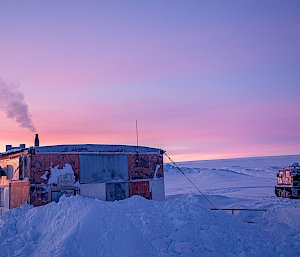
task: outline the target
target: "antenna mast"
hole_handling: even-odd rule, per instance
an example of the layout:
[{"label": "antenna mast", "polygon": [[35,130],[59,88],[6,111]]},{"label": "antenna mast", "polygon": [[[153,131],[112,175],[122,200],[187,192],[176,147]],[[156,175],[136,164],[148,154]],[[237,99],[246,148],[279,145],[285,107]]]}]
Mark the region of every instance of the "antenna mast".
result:
[{"label": "antenna mast", "polygon": [[139,146],[138,137],[138,121],[136,118],[136,144],[137,142],[136,147],[137,152],[138,150],[138,144]]}]

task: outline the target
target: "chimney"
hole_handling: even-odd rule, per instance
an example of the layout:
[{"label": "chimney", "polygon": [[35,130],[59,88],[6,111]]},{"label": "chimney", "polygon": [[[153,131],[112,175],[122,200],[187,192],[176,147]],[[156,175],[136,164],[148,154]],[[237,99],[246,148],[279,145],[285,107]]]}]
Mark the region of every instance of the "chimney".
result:
[{"label": "chimney", "polygon": [[6,145],[6,151],[8,151],[12,149],[12,145]]},{"label": "chimney", "polygon": [[37,133],[35,136],[34,146],[39,146],[39,138]]}]

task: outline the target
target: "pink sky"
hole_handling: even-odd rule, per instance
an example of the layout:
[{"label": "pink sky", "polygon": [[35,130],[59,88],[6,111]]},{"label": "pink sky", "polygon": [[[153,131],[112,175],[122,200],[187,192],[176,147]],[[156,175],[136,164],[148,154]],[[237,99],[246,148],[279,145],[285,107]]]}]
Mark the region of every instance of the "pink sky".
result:
[{"label": "pink sky", "polygon": [[[267,155],[300,154],[300,110],[299,106],[300,84],[300,5],[298,1],[234,1],[224,2],[178,1],[144,2],[131,0],[110,2],[94,1],[58,1],[23,1],[8,1],[0,3],[0,78],[18,82],[23,93],[34,123],[40,136],[41,145],[84,143],[107,144],[135,144],[135,119],[139,120],[140,145],[162,148],[177,160],[190,160]],[[3,109],[0,113],[0,150],[4,151],[5,145],[25,143],[29,146],[33,144],[34,134],[30,131],[19,127],[16,121],[7,118]]]}]

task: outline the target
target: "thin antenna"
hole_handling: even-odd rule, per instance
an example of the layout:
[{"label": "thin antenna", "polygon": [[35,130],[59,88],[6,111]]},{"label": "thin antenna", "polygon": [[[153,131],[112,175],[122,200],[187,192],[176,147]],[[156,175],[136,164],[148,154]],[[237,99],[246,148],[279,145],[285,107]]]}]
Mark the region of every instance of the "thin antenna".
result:
[{"label": "thin antenna", "polygon": [[138,144],[139,146],[138,139],[138,121],[136,118],[136,158],[135,163],[136,161],[136,167],[140,166],[139,165],[139,161],[138,150]]},{"label": "thin antenna", "polygon": [[139,146],[138,137],[138,121],[136,118],[136,144],[137,142],[136,147],[137,151],[138,149],[138,144]]}]

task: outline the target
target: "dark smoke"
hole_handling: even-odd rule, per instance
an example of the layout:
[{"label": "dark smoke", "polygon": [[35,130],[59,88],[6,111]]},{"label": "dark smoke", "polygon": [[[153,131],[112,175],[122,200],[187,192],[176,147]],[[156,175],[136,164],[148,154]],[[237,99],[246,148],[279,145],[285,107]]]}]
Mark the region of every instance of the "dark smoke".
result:
[{"label": "dark smoke", "polygon": [[0,78],[0,96],[1,94],[0,103],[0,109],[5,112],[8,118],[16,120],[16,121],[20,126],[20,127],[28,129],[32,131],[33,132],[37,131],[36,130],[31,119],[31,116],[28,109],[28,106],[25,101],[23,93],[19,91],[19,89],[18,84],[6,81]]}]

